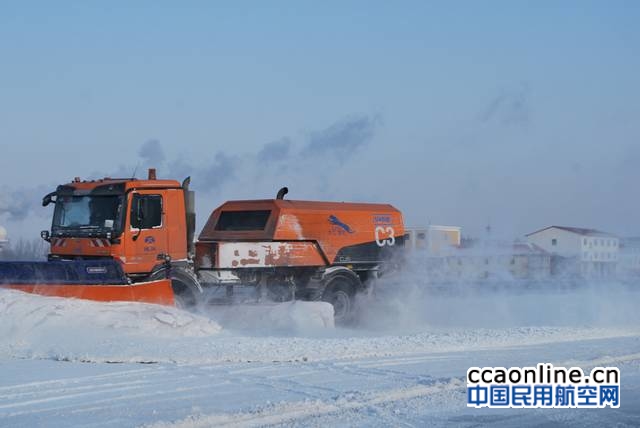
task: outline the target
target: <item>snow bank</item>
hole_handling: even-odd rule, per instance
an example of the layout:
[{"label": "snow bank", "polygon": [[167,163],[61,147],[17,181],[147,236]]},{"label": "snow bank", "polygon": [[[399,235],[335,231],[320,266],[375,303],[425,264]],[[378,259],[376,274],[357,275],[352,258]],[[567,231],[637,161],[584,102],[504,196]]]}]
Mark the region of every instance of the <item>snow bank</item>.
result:
[{"label": "snow bank", "polygon": [[[172,362],[244,360],[263,359],[259,342],[254,352],[243,346],[242,356],[230,355],[227,349],[232,333],[226,334],[224,340],[216,342],[211,341],[224,330],[211,314],[235,331],[248,329],[254,334],[307,334],[333,328],[333,306],[324,302],[291,302],[264,306],[248,305],[229,307],[212,307],[209,314],[194,314],[176,308],[136,302],[114,302],[108,303],[34,295],[0,288],[0,357],[39,358],[95,362]],[[269,358],[278,359],[272,351]]]},{"label": "snow bank", "polygon": [[2,290],[0,294],[0,334],[5,338],[16,338],[35,333],[50,335],[62,334],[68,337],[69,331],[79,329],[86,333],[95,334],[115,333],[118,335],[156,337],[199,337],[208,336],[221,332],[221,327],[210,319],[183,311],[173,307],[134,302],[97,302],[86,300],[39,296],[16,291]]},{"label": "snow bank", "polygon": [[296,301],[276,304],[256,305],[216,306],[212,307],[205,313],[229,330],[244,331],[249,330],[255,333],[268,333],[311,334],[316,332],[334,328],[334,310],[331,304],[324,302],[315,302]]},{"label": "snow bank", "polygon": [[94,346],[107,343],[127,342],[133,343],[141,339],[165,339],[189,337],[202,338],[218,334],[222,329],[217,323],[203,316],[188,313],[173,307],[133,302],[96,302],[86,300],[39,296],[11,290],[0,290],[0,335],[3,339],[0,345],[0,354],[11,354],[19,350],[27,356],[36,349],[47,349],[43,354],[52,355],[63,354],[71,349],[88,351]]}]

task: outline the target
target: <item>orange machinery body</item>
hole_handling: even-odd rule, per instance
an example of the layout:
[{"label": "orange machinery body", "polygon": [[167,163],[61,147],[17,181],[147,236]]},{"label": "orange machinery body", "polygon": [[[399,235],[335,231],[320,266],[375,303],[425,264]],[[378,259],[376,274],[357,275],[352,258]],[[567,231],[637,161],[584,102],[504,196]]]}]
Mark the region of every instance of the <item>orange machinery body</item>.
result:
[{"label": "orange machinery body", "polygon": [[[92,233],[91,229],[81,233],[71,227],[67,230],[53,227],[50,239],[50,259],[98,258],[112,258],[120,262],[126,274],[145,276],[162,263],[161,258],[168,256],[173,260],[187,260],[187,236],[185,222],[185,211],[184,192],[179,182],[171,180],[107,179],[84,181],[77,180],[58,187],[57,194],[58,203],[64,202],[65,198],[79,198],[83,196],[95,196],[114,195],[121,198],[115,218],[107,219],[113,222],[113,229],[107,236],[104,232]],[[134,198],[145,198],[159,199],[162,211],[159,224],[148,228],[138,228],[132,227],[133,206]]]},{"label": "orange machinery body", "polygon": [[168,279],[159,280],[126,285],[90,285],[76,284],[72,285],[54,284],[26,284],[2,285],[1,287],[39,295],[81,299],[106,302],[113,301],[126,301],[141,302],[165,305],[174,305],[174,294],[171,287],[171,281]]},{"label": "orange machinery body", "polygon": [[378,263],[387,258],[394,248],[403,246],[404,232],[403,220],[400,211],[388,204],[342,203],[273,199],[275,200],[232,201],[225,203],[213,212],[203,229],[196,244],[196,266],[200,269],[228,269],[290,267],[317,267],[337,265],[346,265],[355,268]]},{"label": "orange machinery body", "polygon": [[[85,284],[81,278],[70,284],[51,278],[45,283],[32,280],[29,274],[18,283],[7,277],[2,286],[38,294],[106,301],[140,301],[173,305],[175,292],[184,300],[187,291],[195,299],[207,286],[234,285],[259,284],[262,291],[275,283],[307,288],[306,297],[319,297],[324,286],[332,280],[331,272],[339,270],[357,286],[371,276],[376,277],[383,267],[405,243],[402,213],[389,204],[343,203],[285,200],[280,195],[274,200],[227,201],[212,213],[193,247],[193,230],[195,226],[194,195],[188,188],[190,181],[156,180],[154,171],[150,170],[149,180],[127,179],[76,180],[60,186],[43,199],[43,206],[56,201],[51,232],[44,231],[42,236],[50,242],[49,262],[64,263],[76,261],[75,266],[81,268],[83,263],[119,264],[118,285],[106,279],[100,283]],[[39,266],[36,271],[49,272],[48,266]],[[13,266],[4,266],[9,272]]]}]

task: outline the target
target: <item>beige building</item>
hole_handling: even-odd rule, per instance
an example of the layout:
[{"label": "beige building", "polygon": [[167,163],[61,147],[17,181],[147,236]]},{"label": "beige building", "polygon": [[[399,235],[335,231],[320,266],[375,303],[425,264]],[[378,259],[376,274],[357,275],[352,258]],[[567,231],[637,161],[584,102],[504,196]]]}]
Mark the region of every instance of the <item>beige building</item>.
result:
[{"label": "beige building", "polygon": [[408,228],[405,230],[406,234],[405,246],[411,249],[426,250],[429,254],[438,255],[448,254],[454,249],[459,248],[461,243],[461,227],[452,226],[431,225],[425,228]]},{"label": "beige building", "polygon": [[407,227],[405,230],[405,240],[404,242],[405,248],[413,250],[425,250],[427,247],[427,229],[423,228]]}]

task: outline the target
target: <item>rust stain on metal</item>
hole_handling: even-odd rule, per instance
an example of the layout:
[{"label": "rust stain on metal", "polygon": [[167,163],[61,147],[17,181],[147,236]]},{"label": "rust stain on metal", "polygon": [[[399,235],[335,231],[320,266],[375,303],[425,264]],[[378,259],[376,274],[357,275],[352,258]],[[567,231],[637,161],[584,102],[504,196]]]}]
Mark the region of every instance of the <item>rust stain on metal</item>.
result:
[{"label": "rust stain on metal", "polygon": [[233,260],[232,262],[232,266],[235,267],[237,267],[239,263],[237,260]]},{"label": "rust stain on metal", "polygon": [[258,252],[254,250],[249,250],[248,252],[249,256],[253,258],[257,258],[258,256]]},{"label": "rust stain on metal", "polygon": [[237,250],[234,250],[234,255],[236,256],[240,256],[239,250],[235,249]]},{"label": "rust stain on metal", "polygon": [[242,259],[241,258],[240,263],[242,266],[251,265],[257,265],[260,263],[259,259],[255,258],[252,258],[248,259]]},{"label": "rust stain on metal", "polygon": [[288,262],[290,254],[286,245],[280,245],[278,248],[277,253],[272,251],[270,247],[265,259],[265,265],[286,265]]}]

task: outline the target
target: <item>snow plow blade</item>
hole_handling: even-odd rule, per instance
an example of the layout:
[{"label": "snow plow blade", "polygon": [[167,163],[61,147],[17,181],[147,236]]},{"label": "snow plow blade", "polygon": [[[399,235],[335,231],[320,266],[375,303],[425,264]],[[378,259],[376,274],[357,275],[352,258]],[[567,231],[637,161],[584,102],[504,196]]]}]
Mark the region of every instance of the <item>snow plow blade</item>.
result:
[{"label": "snow plow blade", "polygon": [[73,261],[29,262],[0,262],[0,287],[7,288],[40,295],[73,298],[107,302],[112,301],[130,301],[143,302],[167,305],[174,305],[174,296],[170,279],[165,279],[129,284],[127,279],[121,267],[117,262],[108,260],[98,261]]}]

